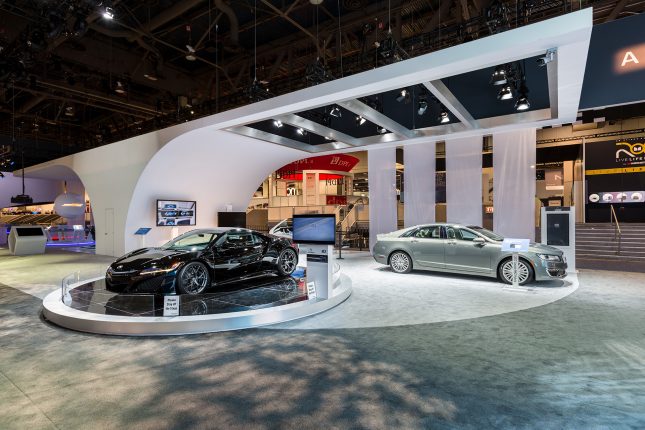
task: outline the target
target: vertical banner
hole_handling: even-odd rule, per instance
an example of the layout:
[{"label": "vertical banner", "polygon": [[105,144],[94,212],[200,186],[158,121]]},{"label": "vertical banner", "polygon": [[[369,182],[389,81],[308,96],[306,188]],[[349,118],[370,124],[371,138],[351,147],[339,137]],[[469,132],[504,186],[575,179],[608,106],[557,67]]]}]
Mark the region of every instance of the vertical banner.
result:
[{"label": "vertical banner", "polygon": [[369,214],[370,229],[369,230],[369,246],[371,251],[376,241],[376,235],[393,231],[397,229],[397,205],[396,182],[396,148],[386,148],[384,149],[368,149]]},{"label": "vertical banner", "polygon": [[436,142],[432,141],[426,143],[404,147],[404,223],[406,227],[426,223],[431,223],[435,221],[435,181],[436,159]]},{"label": "vertical banner", "polygon": [[467,138],[447,139],[445,143],[446,169],[446,188],[447,222],[482,226],[482,159],[483,139],[481,135]]},{"label": "vertical banner", "polygon": [[[494,189],[493,193],[494,209],[494,229],[496,233],[508,237],[535,239],[535,215],[536,173],[535,169],[536,161],[536,129],[526,129],[517,131],[493,134],[493,161]],[[562,182],[562,173],[560,170],[559,179],[556,171],[551,179],[554,184]]]}]

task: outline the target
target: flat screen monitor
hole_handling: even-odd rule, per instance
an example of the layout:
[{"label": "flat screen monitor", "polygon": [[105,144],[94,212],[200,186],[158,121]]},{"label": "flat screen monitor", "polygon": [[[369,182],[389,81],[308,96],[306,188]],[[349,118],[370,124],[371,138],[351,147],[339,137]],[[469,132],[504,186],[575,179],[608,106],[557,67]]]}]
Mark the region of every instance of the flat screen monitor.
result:
[{"label": "flat screen monitor", "polygon": [[235,227],[246,228],[246,212],[218,212],[218,227]]},{"label": "flat screen monitor", "polygon": [[310,215],[293,215],[293,241],[296,243],[302,243],[332,245],[335,244],[336,219],[334,214],[314,214]]},{"label": "flat screen monitor", "polygon": [[159,226],[192,226],[196,225],[196,201],[164,200],[157,200],[156,225]]},{"label": "flat screen monitor", "polygon": [[42,236],[44,235],[43,231],[41,227],[16,227],[15,229],[18,236],[22,237],[31,236]]}]

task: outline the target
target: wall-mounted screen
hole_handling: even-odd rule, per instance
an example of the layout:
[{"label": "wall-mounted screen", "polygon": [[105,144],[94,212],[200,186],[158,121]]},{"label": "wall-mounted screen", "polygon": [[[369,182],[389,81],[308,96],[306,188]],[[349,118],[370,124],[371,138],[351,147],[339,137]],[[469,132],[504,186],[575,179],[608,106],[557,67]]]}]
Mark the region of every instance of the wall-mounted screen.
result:
[{"label": "wall-mounted screen", "polygon": [[246,212],[218,212],[218,227],[235,227],[246,228]]},{"label": "wall-mounted screen", "polygon": [[333,245],[335,242],[336,219],[334,214],[313,214],[309,215],[293,215],[293,241],[296,243],[323,244]]},{"label": "wall-mounted screen", "polygon": [[194,226],[196,223],[196,201],[161,200],[157,200],[157,205],[156,226]]}]

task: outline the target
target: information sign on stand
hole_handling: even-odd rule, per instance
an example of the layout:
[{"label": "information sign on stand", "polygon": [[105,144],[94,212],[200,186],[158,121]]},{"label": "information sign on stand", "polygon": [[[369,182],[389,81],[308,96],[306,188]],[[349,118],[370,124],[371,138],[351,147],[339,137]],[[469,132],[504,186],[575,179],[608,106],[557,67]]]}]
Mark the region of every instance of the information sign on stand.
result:
[{"label": "information sign on stand", "polygon": [[519,283],[518,279],[519,273],[519,252],[528,252],[530,243],[530,239],[525,239],[505,238],[502,243],[502,252],[512,252],[513,281],[512,285],[514,289],[519,289]]},{"label": "information sign on stand", "polygon": [[145,248],[145,235],[147,235],[151,230],[151,228],[145,227],[139,227],[134,234],[139,237],[139,248]]},{"label": "information sign on stand", "polygon": [[307,285],[307,292],[308,300],[313,300],[317,298],[316,291],[315,282],[308,282]]},{"label": "information sign on stand", "polygon": [[163,316],[179,316],[180,300],[180,296],[165,296],[164,301]]}]

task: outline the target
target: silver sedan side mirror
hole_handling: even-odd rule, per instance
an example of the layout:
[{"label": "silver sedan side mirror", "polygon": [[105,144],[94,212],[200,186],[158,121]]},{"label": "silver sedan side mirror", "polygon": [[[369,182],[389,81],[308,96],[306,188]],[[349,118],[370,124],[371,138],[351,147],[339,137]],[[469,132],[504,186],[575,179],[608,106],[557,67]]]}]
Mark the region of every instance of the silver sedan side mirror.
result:
[{"label": "silver sedan side mirror", "polygon": [[483,244],[482,245],[486,243],[485,239],[484,239],[480,237],[477,237],[473,239],[473,243],[479,244]]}]

